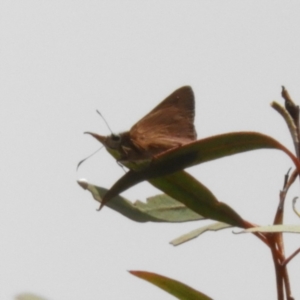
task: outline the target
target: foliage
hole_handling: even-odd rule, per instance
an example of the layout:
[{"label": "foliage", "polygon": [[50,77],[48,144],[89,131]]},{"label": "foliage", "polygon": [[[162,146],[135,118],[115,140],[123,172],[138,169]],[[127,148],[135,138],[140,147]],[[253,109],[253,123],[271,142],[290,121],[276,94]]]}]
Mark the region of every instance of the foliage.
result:
[{"label": "foliage", "polygon": [[[279,112],[284,119],[290,131],[295,147],[295,155],[273,138],[260,133],[250,132],[236,132],[219,135],[196,141],[168,151],[156,156],[150,161],[130,170],[123,176],[108,190],[88,183],[82,180],[78,182],[83,188],[89,190],[95,199],[101,203],[101,207],[106,205],[126,217],[138,222],[183,222],[199,220],[206,218],[217,222],[189,233],[171,242],[174,246],[190,240],[209,230],[219,230],[234,226],[242,229],[244,233],[252,233],[264,243],[271,250],[275,271],[278,300],[292,299],[287,268],[287,264],[300,252],[299,248],[289,257],[285,257],[282,233],[287,232],[300,233],[300,226],[282,224],[284,203],[288,190],[297,177],[300,170],[300,150],[299,107],[295,105],[284,86],[281,93],[285,101],[285,108],[275,102],[271,104],[274,109]],[[270,149],[279,150],[290,157],[296,167],[291,175],[286,174],[284,187],[279,196],[279,204],[274,219],[274,226],[257,226],[246,220],[236,212],[228,205],[219,201],[209,189],[196,179],[182,169],[227,156],[260,149]],[[210,299],[209,297],[177,281],[160,275],[141,271],[131,271],[132,274],[149,281],[173,295],[179,299]],[[148,181],[166,194],[153,197],[146,203],[137,202],[133,204],[119,195],[120,193],[144,180]],[[299,214],[294,206],[295,213]]]}]

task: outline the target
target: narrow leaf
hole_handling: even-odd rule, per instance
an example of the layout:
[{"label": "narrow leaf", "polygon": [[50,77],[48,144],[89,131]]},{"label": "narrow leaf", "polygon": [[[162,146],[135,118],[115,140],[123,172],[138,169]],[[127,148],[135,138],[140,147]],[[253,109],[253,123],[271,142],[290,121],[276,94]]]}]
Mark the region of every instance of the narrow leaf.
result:
[{"label": "narrow leaf", "polygon": [[[115,211],[132,220],[138,222],[186,222],[204,219],[202,217],[179,202],[165,194],[161,194],[153,197],[148,198],[146,203],[139,201],[133,203],[121,196],[117,196],[108,202],[107,206]],[[108,190],[88,183],[84,180],[79,180],[78,183],[81,187],[87,190],[91,193],[95,200],[101,203],[102,198],[107,191]]]},{"label": "narrow leaf", "polygon": [[213,299],[204,294],[180,282],[170,278],[153,273],[141,271],[128,271],[133,275],[134,275],[151,283],[164,290],[178,299],[183,300],[211,300]]},{"label": "narrow leaf", "polygon": [[267,226],[253,227],[237,233],[247,233],[260,232],[273,233],[277,232],[286,233],[300,233],[300,225],[269,225],[271,226]]},{"label": "narrow leaf", "polygon": [[288,154],[293,161],[300,172],[300,163],[298,160],[292,153],[276,140],[268,136],[259,133],[251,132],[238,132],[219,135],[197,141],[169,151],[165,152],[153,159],[149,166],[139,171],[129,171],[118,181],[113,186],[104,197],[102,202],[101,207],[114,196],[122,192],[136,184],[142,182],[142,181],[164,176],[194,165],[227,156],[253,150],[262,149],[274,149],[281,150]]},{"label": "narrow leaf", "polygon": [[206,218],[230,224],[230,225],[240,227],[246,227],[244,220],[228,205],[217,200],[217,199],[209,189],[185,171],[181,171],[166,176],[149,180],[149,182],[173,198],[181,202],[186,206]]},{"label": "narrow leaf", "polygon": [[[202,184],[193,177],[184,171],[180,171],[163,177],[149,179],[150,183],[164,192],[171,197],[179,201],[192,210],[204,217],[233,225],[239,227],[245,227],[243,219],[231,208],[226,204],[218,201],[209,189]],[[142,179],[137,177],[139,173],[133,171],[129,171],[120,179],[116,183],[103,197],[102,202],[109,200],[121,193],[127,185],[128,181],[132,180],[133,176],[137,181]]]},{"label": "narrow leaf", "polygon": [[217,223],[210,224],[197,229],[190,232],[179,237],[175,239],[170,242],[173,246],[177,246],[184,243],[189,241],[195,238],[208,231],[216,231],[229,228],[233,226],[230,225],[225,223],[219,222],[215,222]]},{"label": "narrow leaf", "polygon": [[284,146],[279,142],[271,137],[257,132],[235,132],[231,133],[222,134],[202,139],[162,153],[153,159],[149,167],[146,168],[151,176],[155,176],[154,168],[157,170],[156,176],[166,174],[209,161],[249,151],[264,149],[274,149],[283,151],[292,159],[296,166],[300,171],[300,163],[296,157]]}]

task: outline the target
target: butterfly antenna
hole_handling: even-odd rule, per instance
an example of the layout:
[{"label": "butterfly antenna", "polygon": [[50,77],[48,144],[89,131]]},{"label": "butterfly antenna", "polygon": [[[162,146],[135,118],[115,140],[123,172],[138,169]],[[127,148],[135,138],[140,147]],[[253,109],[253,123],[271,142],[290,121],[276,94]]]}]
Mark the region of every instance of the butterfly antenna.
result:
[{"label": "butterfly antenna", "polygon": [[122,164],[118,161],[117,160],[117,164],[123,169],[124,173],[127,173],[127,171]]},{"label": "butterfly antenna", "polygon": [[85,161],[89,158],[91,157],[103,148],[103,146],[102,146],[90,155],[79,162],[77,166],[76,171],[78,171],[79,166]]},{"label": "butterfly antenna", "polygon": [[113,134],[113,132],[110,127],[108,123],[104,117],[100,112],[101,111],[97,110],[95,111],[101,116],[109,130],[110,130],[111,134]]}]

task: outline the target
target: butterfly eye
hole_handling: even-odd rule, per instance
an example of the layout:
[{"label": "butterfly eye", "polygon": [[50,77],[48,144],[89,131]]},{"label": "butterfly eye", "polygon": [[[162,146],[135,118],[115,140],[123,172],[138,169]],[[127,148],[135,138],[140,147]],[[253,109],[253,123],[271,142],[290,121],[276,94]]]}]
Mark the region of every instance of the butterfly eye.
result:
[{"label": "butterfly eye", "polygon": [[112,141],[116,142],[120,141],[121,138],[120,135],[112,134],[111,137]]},{"label": "butterfly eye", "polygon": [[105,146],[112,149],[118,149],[120,147],[121,141],[122,140],[121,135],[113,134],[112,134],[106,138]]}]

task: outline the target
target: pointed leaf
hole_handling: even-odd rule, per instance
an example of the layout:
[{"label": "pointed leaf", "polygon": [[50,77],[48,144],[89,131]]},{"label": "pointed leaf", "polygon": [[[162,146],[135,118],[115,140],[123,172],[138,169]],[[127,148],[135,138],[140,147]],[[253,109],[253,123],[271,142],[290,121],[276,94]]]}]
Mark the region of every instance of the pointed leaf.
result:
[{"label": "pointed leaf", "polygon": [[170,278],[153,273],[141,271],[130,271],[130,273],[153,284],[169,293],[170,294],[181,300],[211,300],[213,299],[204,294],[180,282]]},{"label": "pointed leaf", "polygon": [[[151,164],[151,168],[155,168],[158,166],[163,166],[175,171],[209,161],[232,155],[254,150],[265,149],[271,149],[282,150],[292,159],[296,166],[300,171],[300,163],[296,157],[284,146],[276,140],[269,136],[255,132],[234,132],[214,136],[199,140],[171,150],[162,153],[153,160]],[[177,168],[173,165],[178,165],[178,168]]]},{"label": "pointed leaf", "polygon": [[122,192],[136,184],[145,180],[149,180],[153,178],[164,176],[194,165],[223,157],[248,151],[267,148],[281,150],[288,154],[293,161],[300,173],[300,163],[298,160],[292,153],[276,140],[268,136],[259,133],[251,132],[238,132],[219,135],[204,139],[191,143],[185,145],[179,148],[174,149],[165,152],[153,159],[149,166],[141,170],[137,171],[132,170],[127,173],[118,181],[114,185],[103,199],[101,207],[114,196]]},{"label": "pointed leaf", "polygon": [[[124,162],[124,164],[133,170],[139,171],[143,169],[156,169],[158,165],[161,167],[156,176],[160,176],[208,161],[240,153],[261,149],[275,149],[284,151],[293,161],[300,172],[300,163],[294,155],[283,145],[272,137],[256,132],[233,132],[213,136],[195,141],[176,148],[171,149],[155,156],[152,161],[148,159],[139,161]],[[93,134],[91,135],[97,139],[97,135]],[[153,177],[153,170],[149,170]],[[116,156],[112,154],[114,158]]]},{"label": "pointed leaf", "polygon": [[216,231],[229,228],[233,226],[230,225],[225,223],[219,222],[215,222],[217,223],[210,224],[197,229],[190,232],[179,237],[175,239],[170,242],[173,246],[177,246],[184,243],[189,241],[199,236],[207,231]]},{"label": "pointed leaf", "polygon": [[[171,197],[179,201],[203,217],[223,222],[240,227],[245,227],[245,224],[242,218],[231,208],[226,204],[218,201],[209,189],[207,188],[193,177],[184,171],[180,171],[167,176],[149,179],[150,183],[164,192]],[[127,184],[127,180],[131,180],[133,176],[137,180],[142,180],[138,176],[140,172],[129,171],[119,180],[115,184],[103,197],[102,202],[110,200],[126,189]]]},{"label": "pointed leaf", "polygon": [[[148,198],[146,203],[139,201],[133,203],[120,196],[115,197],[106,205],[115,211],[132,220],[138,222],[186,222],[204,219],[202,217],[179,202],[172,198],[164,194],[163,194]],[[77,183],[83,188],[90,191],[95,200],[101,203],[103,195],[106,194],[107,190],[103,188],[92,185],[83,180],[81,180]]]},{"label": "pointed leaf", "polygon": [[236,226],[241,227],[246,227],[245,222],[230,206],[222,202],[219,202],[217,199],[209,189],[185,171],[181,171],[163,177],[150,179],[149,182],[173,198],[181,202],[186,206],[204,217]]}]

